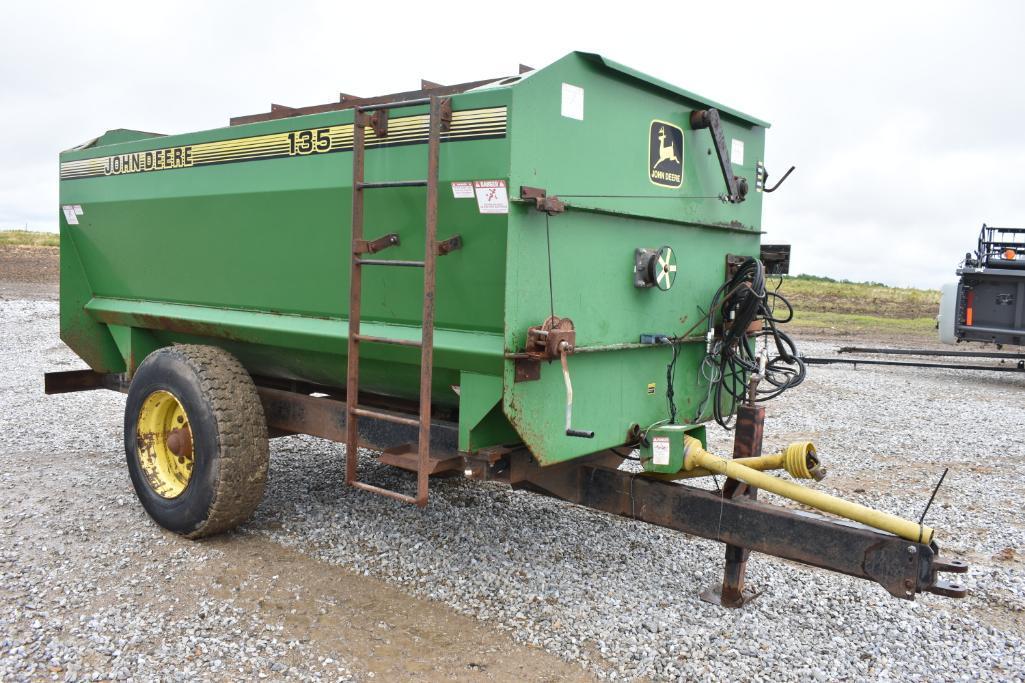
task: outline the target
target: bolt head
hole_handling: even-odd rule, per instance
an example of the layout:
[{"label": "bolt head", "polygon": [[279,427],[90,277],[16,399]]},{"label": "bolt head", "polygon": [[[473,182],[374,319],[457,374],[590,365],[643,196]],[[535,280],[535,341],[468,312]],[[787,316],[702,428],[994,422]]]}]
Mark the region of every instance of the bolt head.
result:
[{"label": "bolt head", "polygon": [[914,546],[908,546],[907,551],[909,555],[913,555],[917,554],[917,548]]}]

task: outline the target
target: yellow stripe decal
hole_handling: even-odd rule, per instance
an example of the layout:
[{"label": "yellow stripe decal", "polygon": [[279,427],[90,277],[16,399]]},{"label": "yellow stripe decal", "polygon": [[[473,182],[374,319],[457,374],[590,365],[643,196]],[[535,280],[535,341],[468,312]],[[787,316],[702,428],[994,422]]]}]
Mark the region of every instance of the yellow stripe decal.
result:
[{"label": "yellow stripe decal", "polygon": [[[208,165],[352,151],[353,123],[338,125],[172,147],[64,162],[60,166],[61,180],[157,171]],[[442,141],[492,139],[506,137],[507,113],[505,106],[453,112],[451,128],[441,134]],[[388,136],[378,138],[370,127],[366,128],[366,148],[372,148],[426,143],[428,138],[428,115],[420,114],[388,120]]]}]

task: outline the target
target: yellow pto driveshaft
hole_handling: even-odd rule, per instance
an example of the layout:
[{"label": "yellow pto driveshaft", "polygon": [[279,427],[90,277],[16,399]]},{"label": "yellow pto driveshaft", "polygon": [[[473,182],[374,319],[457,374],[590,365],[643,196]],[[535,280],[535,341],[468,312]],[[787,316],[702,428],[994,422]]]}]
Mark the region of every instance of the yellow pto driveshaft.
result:
[{"label": "yellow pto driveshaft", "polygon": [[[814,479],[820,482],[826,475],[826,468],[821,465],[817,458],[814,447],[810,442],[798,442],[788,445],[784,451],[775,454],[738,458],[728,461],[734,464],[739,464],[754,470],[763,471],[784,469],[792,476],[799,479]],[[686,470],[670,475],[659,475],[659,478],[675,480],[711,476],[718,473],[701,467],[697,467],[691,470]]]},{"label": "yellow pto driveshaft", "polygon": [[[684,470],[688,472],[701,469],[720,474],[822,511],[834,514],[895,535],[908,540],[927,544],[932,541],[934,531],[929,527],[790,482],[765,473],[742,464],[737,460],[728,460],[707,452],[696,438],[684,435]],[[764,460],[785,457],[785,453],[774,456],[763,456]]]}]

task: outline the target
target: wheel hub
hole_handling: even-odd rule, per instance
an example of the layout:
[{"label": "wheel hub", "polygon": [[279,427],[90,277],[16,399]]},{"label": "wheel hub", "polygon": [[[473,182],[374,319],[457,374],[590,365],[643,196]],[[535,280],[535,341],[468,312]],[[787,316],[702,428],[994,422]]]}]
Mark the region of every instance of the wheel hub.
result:
[{"label": "wheel hub", "polygon": [[139,413],[136,434],[137,445],[136,454],[145,477],[153,491],[162,497],[172,499],[182,494],[190,482],[194,463],[193,440],[187,414],[180,401],[170,392],[160,390],[152,393],[144,400]]}]

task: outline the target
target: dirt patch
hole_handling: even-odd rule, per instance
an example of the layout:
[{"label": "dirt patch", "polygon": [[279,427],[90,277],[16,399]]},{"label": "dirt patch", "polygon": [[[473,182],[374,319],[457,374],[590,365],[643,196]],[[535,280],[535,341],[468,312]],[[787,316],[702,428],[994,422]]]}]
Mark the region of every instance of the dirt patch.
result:
[{"label": "dirt patch", "polygon": [[373,578],[360,576],[254,536],[236,536],[210,540],[206,543],[225,552],[224,557],[203,567],[201,579],[218,599],[229,600],[268,621],[284,623],[286,636],[313,643],[325,654],[344,652],[354,669],[396,680],[420,677],[471,680],[489,679],[546,681],[591,679],[577,668],[541,650],[514,643],[507,635],[489,628],[438,603],[419,600]]},{"label": "dirt patch", "polygon": [[59,249],[54,247],[20,246],[0,246],[0,281],[57,284],[59,276]]},{"label": "dirt patch", "polygon": [[[316,671],[331,672],[328,663],[342,661],[359,680],[378,676],[381,680],[475,680],[586,681],[594,677],[540,649],[514,642],[511,637],[439,603],[415,598],[375,578],[363,576],[244,532],[195,542],[158,529],[128,504],[131,494],[116,461],[102,454],[56,452],[45,457],[31,453],[10,455],[3,482],[6,495],[0,503],[0,561],[24,567],[44,565],[54,575],[32,594],[35,606],[50,615],[48,622],[68,625],[84,623],[113,608],[139,613],[192,615],[198,629],[214,637],[210,605],[228,604],[279,639],[299,645],[279,659],[280,664],[310,675]],[[78,564],[90,583],[82,601],[66,600],[60,588],[69,564]],[[152,640],[145,636],[132,647],[141,652],[158,653],[176,633]],[[134,559],[114,572],[108,566],[131,547]],[[92,491],[98,495],[77,498],[63,496],[68,490]],[[2,586],[0,599],[14,600],[18,595]],[[187,657],[203,671],[200,650]]]},{"label": "dirt patch", "polygon": [[51,299],[57,297],[59,277],[59,249],[55,247],[25,246],[19,245],[1,245],[0,250],[0,299]]}]

